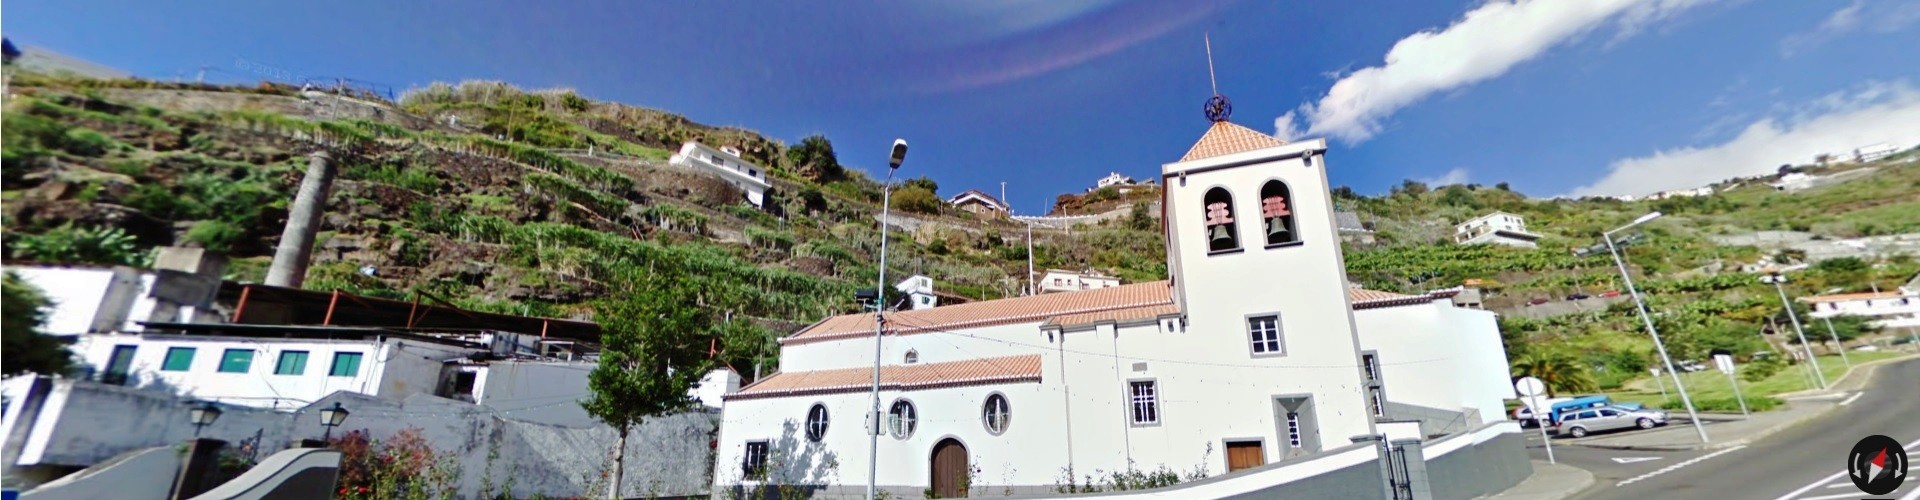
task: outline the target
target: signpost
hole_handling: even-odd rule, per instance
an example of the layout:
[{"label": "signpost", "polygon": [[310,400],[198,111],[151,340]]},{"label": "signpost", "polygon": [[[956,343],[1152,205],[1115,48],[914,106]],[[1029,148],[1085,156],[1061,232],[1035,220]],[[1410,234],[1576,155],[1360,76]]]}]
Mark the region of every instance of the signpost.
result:
[{"label": "signpost", "polygon": [[1721,349],[1717,349],[1712,352],[1712,359],[1719,371],[1726,375],[1742,411],[1743,417],[1750,417],[1749,411],[1739,387],[1735,373],[1736,369],[1733,358],[1730,352]]},{"label": "signpost", "polygon": [[1515,390],[1528,404],[1532,418],[1536,419],[1550,463],[1556,463],[1549,435],[1546,430],[1547,420],[1541,418],[1549,413],[1543,402],[1543,397],[1546,391],[1546,385],[1537,378],[1529,376],[1515,382]]}]

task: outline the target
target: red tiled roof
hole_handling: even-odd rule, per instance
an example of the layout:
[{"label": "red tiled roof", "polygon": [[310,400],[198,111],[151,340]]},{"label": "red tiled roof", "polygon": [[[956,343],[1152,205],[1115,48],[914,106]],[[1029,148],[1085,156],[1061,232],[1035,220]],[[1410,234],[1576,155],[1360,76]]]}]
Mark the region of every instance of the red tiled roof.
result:
[{"label": "red tiled roof", "polygon": [[[944,362],[883,366],[881,370],[881,385],[883,389],[900,390],[913,390],[1012,382],[1039,381],[1041,374],[1041,356],[1037,354]],[[726,396],[728,400],[866,391],[872,383],[872,369],[866,367],[800,372],[779,372]]]},{"label": "red tiled roof", "polygon": [[1208,158],[1278,146],[1285,144],[1281,139],[1226,121],[1220,121],[1214,123],[1202,137],[1190,149],[1180,161],[1188,161]]},{"label": "red tiled roof", "polygon": [[[1156,281],[1083,291],[1047,294],[968,303],[928,309],[889,312],[886,332],[891,334],[912,333],[1034,321],[1065,314],[1085,313],[1172,303],[1168,281]],[[782,343],[800,343],[872,335],[875,323],[872,312],[827,318],[781,340]]]},{"label": "red tiled roof", "polygon": [[1070,314],[1054,316],[1044,323],[1043,327],[1060,327],[1102,323],[1107,322],[1127,322],[1133,320],[1151,319],[1166,315],[1180,314],[1179,308],[1172,303],[1085,313]]}]

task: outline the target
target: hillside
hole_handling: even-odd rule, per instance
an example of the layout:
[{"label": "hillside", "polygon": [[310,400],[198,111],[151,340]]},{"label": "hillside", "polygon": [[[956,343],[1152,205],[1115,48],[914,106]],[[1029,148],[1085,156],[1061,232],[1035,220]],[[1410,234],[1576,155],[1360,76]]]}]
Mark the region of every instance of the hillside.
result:
[{"label": "hillside", "polygon": [[[735,321],[721,346],[721,355],[737,369],[772,363],[774,336],[829,315],[854,311],[853,290],[874,285],[880,188],[859,169],[840,164],[829,139],[815,135],[792,145],[740,128],[706,126],[670,112],[592,100],[566,90],[526,91],[492,81],[431,85],[388,103],[371,96],[345,97],[281,86],[235,87],[66,79],[16,73],[5,106],[5,255],[10,263],[138,264],[158,245],[205,246],[233,256],[232,280],[260,280],[309,151],[329,150],[342,162],[307,288],[398,298],[426,294],[479,310],[627,321],[596,312],[599,301],[644,289],[650,276],[671,275],[698,282],[696,302]],[[1779,306],[1740,266],[1766,259],[1792,264],[1808,255],[1718,244],[1763,230],[1798,231],[1822,240],[1920,232],[1920,167],[1909,152],[1869,165],[1843,168],[1869,171],[1841,183],[1786,194],[1752,182],[1709,197],[1643,201],[1532,199],[1499,186],[1426,186],[1410,181],[1384,196],[1366,197],[1338,188],[1338,203],[1373,222],[1383,243],[1349,250],[1349,273],[1357,283],[1382,290],[1417,291],[1482,280],[1489,288],[1488,306],[1503,313],[1515,360],[1552,355],[1621,375],[1643,372],[1648,347],[1626,302],[1597,305],[1580,314],[1531,314],[1527,302],[1618,289],[1618,275],[1606,254],[1577,258],[1569,249],[1592,245],[1600,232],[1654,209],[1671,215],[1649,226],[1628,259],[1685,357],[1716,347],[1764,350],[1758,331]],[[1025,225],[947,208],[936,179],[922,177],[895,190],[889,275],[926,274],[946,293],[976,301],[1017,294],[1027,267]],[[1164,278],[1166,264],[1155,211],[1140,210],[1099,225],[1035,230],[1034,259],[1037,267],[1092,268],[1136,281]],[[686,140],[738,148],[744,157],[767,168],[775,185],[763,210],[744,203],[740,190],[712,176],[665,163],[670,151]],[[1920,270],[1909,255],[1890,253],[1863,259],[1834,259],[1797,274],[1793,294],[1889,286]],[[1495,209],[1520,214],[1544,237],[1538,250],[1451,245],[1451,225]],[[1059,214],[1095,213],[1153,201],[1151,189],[1123,196],[1100,191],[1060,196]]]}]

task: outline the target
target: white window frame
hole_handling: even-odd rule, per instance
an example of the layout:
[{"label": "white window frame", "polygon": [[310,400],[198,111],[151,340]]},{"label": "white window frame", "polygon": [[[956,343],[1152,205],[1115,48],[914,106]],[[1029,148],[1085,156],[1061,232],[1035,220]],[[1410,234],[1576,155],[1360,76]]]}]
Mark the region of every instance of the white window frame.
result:
[{"label": "white window frame", "polygon": [[[917,409],[913,402],[905,398],[900,398],[893,401],[888,407],[886,422],[888,433],[897,439],[904,440],[911,438],[917,429],[917,425],[919,421]],[[905,412],[895,412],[904,404]]]},{"label": "white window frame", "polygon": [[[1142,427],[1159,426],[1164,420],[1164,415],[1160,401],[1161,392],[1156,379],[1145,378],[1128,380],[1128,417],[1129,425],[1135,427]],[[1147,411],[1149,418],[1143,419],[1142,409]],[[1140,389],[1143,387],[1147,388],[1144,395]]]},{"label": "white window frame", "polygon": [[[771,449],[769,440],[753,440],[745,443],[741,464],[743,478],[750,480],[762,479],[768,476]],[[759,450],[758,454],[754,453],[757,444]]]},{"label": "white window frame", "polygon": [[[823,403],[817,402],[809,407],[805,422],[805,436],[809,442],[818,443],[823,441],[825,433],[829,428],[831,423],[830,412]],[[819,416],[816,420],[816,411]]]},{"label": "white window frame", "polygon": [[[995,392],[989,394],[983,403],[982,410],[982,424],[990,434],[997,436],[1004,434],[1010,426],[1011,420],[1011,406],[1009,400],[1003,393]],[[996,416],[994,402],[999,401],[998,424],[996,427]]]},{"label": "white window frame", "polygon": [[[1283,357],[1287,355],[1286,343],[1284,336],[1284,324],[1278,312],[1251,314],[1245,316],[1249,341],[1249,352],[1252,357]],[[1268,319],[1272,319],[1272,328],[1268,330],[1256,329],[1255,321]]]}]

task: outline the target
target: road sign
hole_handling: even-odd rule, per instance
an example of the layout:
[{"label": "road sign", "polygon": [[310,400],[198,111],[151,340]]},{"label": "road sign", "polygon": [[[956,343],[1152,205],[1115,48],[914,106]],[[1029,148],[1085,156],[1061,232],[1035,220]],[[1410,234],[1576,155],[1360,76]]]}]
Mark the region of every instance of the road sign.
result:
[{"label": "road sign", "polygon": [[1732,355],[1720,354],[1715,354],[1712,358],[1717,368],[1722,372],[1726,374],[1732,374],[1734,371],[1734,361]]},{"label": "road sign", "polygon": [[1544,394],[1546,391],[1546,386],[1540,379],[1528,376],[1516,381],[1514,385],[1517,393],[1521,396],[1530,398]]}]

